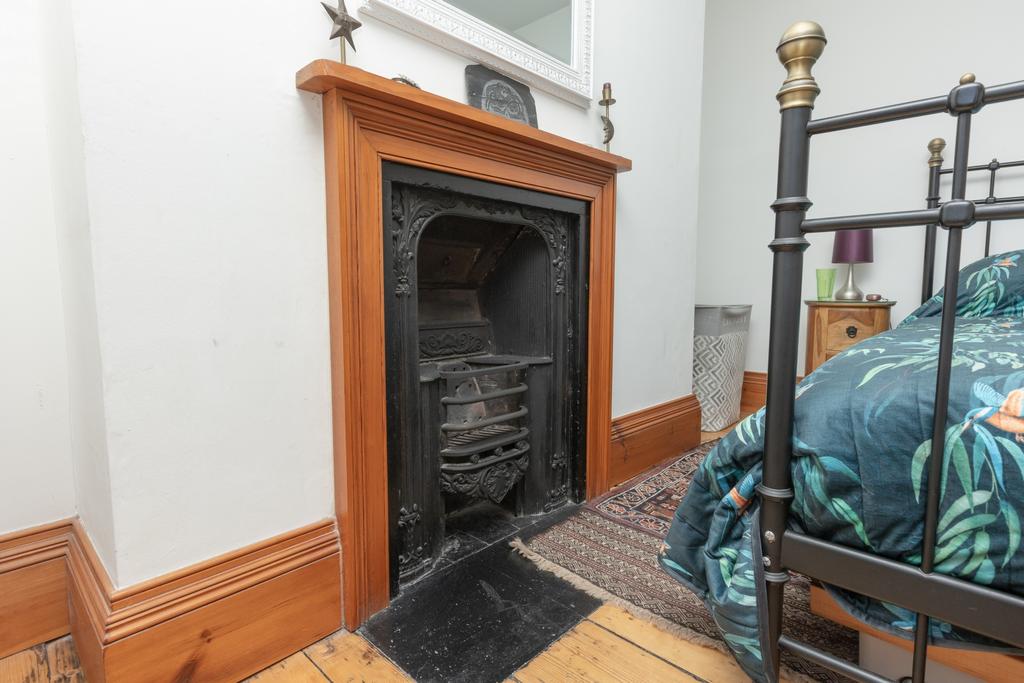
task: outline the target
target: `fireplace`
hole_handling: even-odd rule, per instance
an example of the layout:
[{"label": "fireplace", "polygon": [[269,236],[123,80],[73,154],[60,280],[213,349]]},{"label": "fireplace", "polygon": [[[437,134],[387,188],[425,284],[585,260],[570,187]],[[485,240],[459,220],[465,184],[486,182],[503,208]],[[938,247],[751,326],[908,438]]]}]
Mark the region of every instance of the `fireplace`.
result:
[{"label": "fireplace", "polygon": [[446,515],[483,501],[498,505],[517,516],[542,514],[584,497],[586,334],[588,245],[587,202],[387,162],[383,166],[383,235],[391,580],[392,592],[429,572],[443,556]]},{"label": "fireplace", "polygon": [[[607,491],[611,483],[611,358],[615,223],[616,174],[631,167],[626,159],[337,62],[317,59],[296,75],[299,89],[322,94],[326,187],[327,253],[331,335],[331,369],[335,506],[342,547],[343,616],[346,629],[355,630],[372,614],[386,606],[398,585],[398,529],[422,534],[419,520],[427,519],[419,500],[406,507],[406,523],[400,527],[401,448],[391,449],[395,387],[418,387],[419,303],[410,293],[418,275],[393,258],[397,250],[382,226],[391,226],[392,197],[383,195],[396,179],[384,183],[384,171],[392,162],[453,174],[428,182],[462,195],[570,214],[576,228],[566,244],[567,264],[570,247],[585,257],[563,271],[577,278],[562,283],[572,295],[556,294],[556,306],[575,298],[574,352],[586,358],[579,366],[572,400],[586,407],[561,418],[564,428],[577,430],[576,451],[566,451],[568,498],[593,497]],[[411,554],[432,555],[436,550],[428,536],[408,544]],[[531,464],[503,505],[519,505],[518,489],[535,473]],[[397,418],[422,428],[422,422],[404,402]],[[517,222],[497,212],[465,215],[500,223]],[[395,307],[417,306],[417,315],[389,315]],[[494,320],[489,320],[494,344],[505,343]],[[388,368],[397,367],[403,377],[389,377]],[[465,355],[441,359],[436,362],[476,358]],[[566,358],[553,353],[552,368]],[[541,227],[520,214],[518,222]],[[479,190],[461,182],[481,181]],[[531,421],[539,412],[527,404]],[[511,191],[517,188],[529,194],[516,197]],[[470,338],[457,334],[437,340]],[[541,449],[531,440],[530,454]],[[411,295],[395,292],[401,284]],[[511,355],[533,355],[512,350]]]}]

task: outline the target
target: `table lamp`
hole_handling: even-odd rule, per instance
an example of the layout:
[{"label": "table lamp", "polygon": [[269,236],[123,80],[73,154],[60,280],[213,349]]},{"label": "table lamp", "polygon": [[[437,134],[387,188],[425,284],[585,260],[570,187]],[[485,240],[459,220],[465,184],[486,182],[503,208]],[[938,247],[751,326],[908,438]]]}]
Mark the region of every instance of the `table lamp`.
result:
[{"label": "table lamp", "polygon": [[848,301],[858,301],[863,299],[863,292],[855,285],[854,276],[854,264],[873,262],[872,229],[859,229],[857,230],[845,230],[837,232],[834,239],[832,262],[849,264],[846,282],[834,294],[835,300]]}]

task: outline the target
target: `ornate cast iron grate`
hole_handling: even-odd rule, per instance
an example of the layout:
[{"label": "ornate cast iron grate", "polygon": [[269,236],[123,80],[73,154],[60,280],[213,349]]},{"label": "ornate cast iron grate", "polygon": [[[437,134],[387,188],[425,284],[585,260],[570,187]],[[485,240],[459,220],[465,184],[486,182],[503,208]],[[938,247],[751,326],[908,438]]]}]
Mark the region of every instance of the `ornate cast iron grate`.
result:
[{"label": "ornate cast iron grate", "polygon": [[428,572],[442,556],[446,514],[479,499],[498,503],[517,515],[540,514],[582,497],[586,359],[587,206],[584,202],[387,163],[384,167],[385,222],[384,227],[386,340],[387,348],[389,505],[392,517],[391,546],[393,589]]}]

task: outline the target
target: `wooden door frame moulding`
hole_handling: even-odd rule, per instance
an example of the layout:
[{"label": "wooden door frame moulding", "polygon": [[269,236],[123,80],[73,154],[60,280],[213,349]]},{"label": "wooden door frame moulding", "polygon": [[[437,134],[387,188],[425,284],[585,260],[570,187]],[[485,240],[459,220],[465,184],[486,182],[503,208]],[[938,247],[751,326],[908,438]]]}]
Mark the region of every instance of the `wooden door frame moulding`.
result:
[{"label": "wooden door frame moulding", "polygon": [[614,258],[616,173],[632,168],[629,160],[334,61],[316,60],[296,73],[297,88],[323,95],[334,446],[335,505],[342,545],[343,618],[347,628],[354,629],[389,602],[388,520],[384,334],[382,164],[386,160],[583,200],[590,203],[590,258],[588,323],[587,430],[587,497],[607,491],[611,417],[612,307]]}]

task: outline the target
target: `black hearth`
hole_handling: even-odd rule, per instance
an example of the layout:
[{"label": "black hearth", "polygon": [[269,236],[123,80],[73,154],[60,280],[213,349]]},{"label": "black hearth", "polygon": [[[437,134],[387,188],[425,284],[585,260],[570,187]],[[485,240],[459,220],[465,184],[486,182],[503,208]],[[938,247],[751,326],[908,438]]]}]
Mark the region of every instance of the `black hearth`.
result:
[{"label": "black hearth", "polygon": [[518,516],[542,514],[583,497],[586,354],[587,206],[586,202],[385,162],[383,170],[390,544],[392,591],[432,570],[443,557],[446,516],[484,500]]}]

